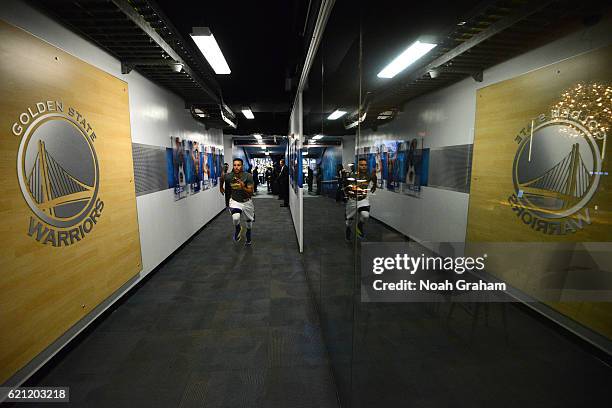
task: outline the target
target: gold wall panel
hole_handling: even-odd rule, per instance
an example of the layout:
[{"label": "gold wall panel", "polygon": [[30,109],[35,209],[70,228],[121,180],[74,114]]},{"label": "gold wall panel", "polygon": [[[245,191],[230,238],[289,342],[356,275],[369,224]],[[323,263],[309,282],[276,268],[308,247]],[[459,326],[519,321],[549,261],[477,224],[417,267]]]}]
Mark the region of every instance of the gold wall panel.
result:
[{"label": "gold wall panel", "polygon": [[27,33],[0,20],[0,195],[0,383],[5,381],[142,269],[134,185],[127,84],[120,80]]},{"label": "gold wall panel", "polygon": [[[612,182],[609,165],[612,152],[608,138],[611,123],[612,75],[612,46],[586,53],[478,90],[467,234],[467,242],[519,242],[568,244],[573,243],[610,243],[612,236]],[[570,280],[567,270],[562,271],[565,261],[549,258],[545,252],[539,252],[533,251],[518,250],[494,259],[490,257],[487,264],[489,272],[538,299],[535,282],[545,272],[549,279],[556,279],[562,296],[564,282]],[[612,339],[612,303],[584,301],[549,302],[549,306]],[[608,273],[594,278],[609,286],[610,280]],[[606,254],[598,249],[593,255],[594,259]]]}]

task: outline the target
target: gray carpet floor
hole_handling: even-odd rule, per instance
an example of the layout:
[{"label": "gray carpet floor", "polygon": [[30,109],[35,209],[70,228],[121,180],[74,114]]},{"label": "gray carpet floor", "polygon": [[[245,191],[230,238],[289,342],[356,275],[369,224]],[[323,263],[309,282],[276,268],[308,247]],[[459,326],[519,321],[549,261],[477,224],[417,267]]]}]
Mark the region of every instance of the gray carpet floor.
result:
[{"label": "gray carpet floor", "polygon": [[[294,230],[288,209],[280,207],[277,199],[257,198],[253,247],[247,248],[230,240],[232,225],[228,214],[217,217],[91,330],[46,367],[29,385],[70,385],[72,406],[109,407],[338,407],[336,391],[344,408],[394,407],[610,407],[609,389],[612,382],[612,369],[559,331],[514,304],[360,303],[357,269],[361,243],[344,241],[344,205],[329,198],[318,196],[304,200],[304,255],[297,255]],[[366,227],[367,240],[382,242],[405,241],[404,237],[372,219]]]},{"label": "gray carpet floor", "polygon": [[[346,242],[344,236],[344,204],[325,197],[304,200],[305,267],[319,313],[323,332],[343,408],[396,407],[538,407],[611,407],[612,369],[573,341],[564,333],[514,303],[361,303],[360,298],[359,259],[361,241]],[[378,242],[405,241],[404,237],[373,219],[366,226],[367,241]]]},{"label": "gray carpet floor", "polygon": [[261,198],[255,200],[256,214],[252,247],[231,241],[232,227],[230,215],[224,212],[210,223],[127,298],[75,344],[55,359],[28,386],[70,386],[71,406],[96,407],[249,407],[305,407],[337,407],[337,398],[317,316],[307,287],[303,259],[298,255],[294,229],[288,208],[280,208],[277,199]]}]

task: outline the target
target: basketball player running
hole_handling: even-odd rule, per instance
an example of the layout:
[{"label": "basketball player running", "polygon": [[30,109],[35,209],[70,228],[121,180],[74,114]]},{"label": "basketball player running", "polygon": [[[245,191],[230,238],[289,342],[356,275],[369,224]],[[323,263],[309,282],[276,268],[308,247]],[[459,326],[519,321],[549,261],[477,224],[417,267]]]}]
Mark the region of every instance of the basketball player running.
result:
[{"label": "basketball player running", "polygon": [[229,200],[229,208],[235,228],[233,239],[236,243],[242,239],[241,214],[244,215],[246,222],[246,240],[245,245],[251,245],[252,226],[255,218],[255,210],[253,202],[251,198],[254,188],[254,182],[251,174],[243,171],[243,160],[236,157],[233,161],[233,171],[226,174],[220,185],[221,194],[225,193],[224,185],[227,181],[231,186],[231,196]]},{"label": "basketball player running", "polygon": [[359,214],[357,225],[357,238],[364,238],[365,234],[364,230],[365,222],[369,219],[370,211],[370,205],[368,196],[368,192],[374,193],[377,186],[377,178],[375,174],[368,174],[368,167],[366,158],[361,158],[358,162],[357,172],[350,174],[347,179],[346,192],[348,199],[346,205],[345,219],[346,227],[346,240],[351,241],[351,225],[356,214]]}]

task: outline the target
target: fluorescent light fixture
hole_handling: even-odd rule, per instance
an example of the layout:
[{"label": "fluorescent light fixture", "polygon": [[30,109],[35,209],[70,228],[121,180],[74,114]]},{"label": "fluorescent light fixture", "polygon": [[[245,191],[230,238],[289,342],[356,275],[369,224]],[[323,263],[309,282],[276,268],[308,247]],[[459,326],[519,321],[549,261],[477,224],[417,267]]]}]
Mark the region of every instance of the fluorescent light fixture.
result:
[{"label": "fluorescent light fixture", "polygon": [[233,128],[235,128],[238,126],[233,122],[232,122],[230,118],[226,117],[223,112],[223,110],[221,110],[221,116],[223,121],[227,123],[227,124]]},{"label": "fluorescent light fixture", "polygon": [[306,152],[302,152],[302,156],[307,156],[309,154],[308,151],[304,151]]},{"label": "fluorescent light fixture", "polygon": [[315,135],[315,136],[311,138],[314,140],[319,140],[323,138],[325,136],[323,135]]},{"label": "fluorescent light fixture", "polygon": [[245,107],[241,110],[246,119],[254,119],[254,115],[250,108],[249,107]]},{"label": "fluorescent light fixture", "polygon": [[193,27],[191,37],[217,75],[223,75],[230,74],[231,71],[227,63],[219,46],[212,33],[208,27]]},{"label": "fluorescent light fixture", "polygon": [[267,150],[266,146],[261,146],[261,149],[265,151],[266,150]]},{"label": "fluorescent light fixture", "polygon": [[202,109],[198,108],[194,108],[193,111],[195,115],[202,118],[207,117],[207,115]]},{"label": "fluorescent light fixture", "polygon": [[267,156],[271,155],[270,154],[270,152],[266,151],[265,154]]},{"label": "fluorescent light fixture", "polygon": [[362,116],[351,123],[345,126],[346,129],[350,129],[356,127],[356,126],[364,121],[367,115],[367,112],[364,112]]},{"label": "fluorescent light fixture", "polygon": [[335,111],[329,115],[327,119],[330,120],[335,120],[343,116],[347,113],[346,111],[338,110]]},{"label": "fluorescent light fixture", "polygon": [[392,78],[410,65],[418,60],[438,45],[434,44],[416,41],[377,74],[378,78]]},{"label": "fluorescent light fixture", "polygon": [[261,134],[253,134],[254,137],[258,140],[262,140],[262,138]]}]

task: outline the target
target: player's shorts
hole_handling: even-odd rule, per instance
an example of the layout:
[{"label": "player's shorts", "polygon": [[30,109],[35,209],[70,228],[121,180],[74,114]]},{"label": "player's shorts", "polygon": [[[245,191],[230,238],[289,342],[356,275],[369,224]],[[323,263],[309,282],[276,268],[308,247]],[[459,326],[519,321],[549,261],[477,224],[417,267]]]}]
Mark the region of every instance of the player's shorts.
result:
[{"label": "player's shorts", "polygon": [[250,199],[245,202],[240,202],[230,199],[229,202],[229,208],[231,213],[239,212],[243,214],[248,221],[254,221],[255,217],[255,208],[252,200]]},{"label": "player's shorts", "polygon": [[[369,211],[370,203],[367,197],[363,199],[358,201],[354,199],[350,199],[346,202],[345,219],[352,219],[355,215],[357,211]],[[363,207],[368,207],[366,208]]]}]

